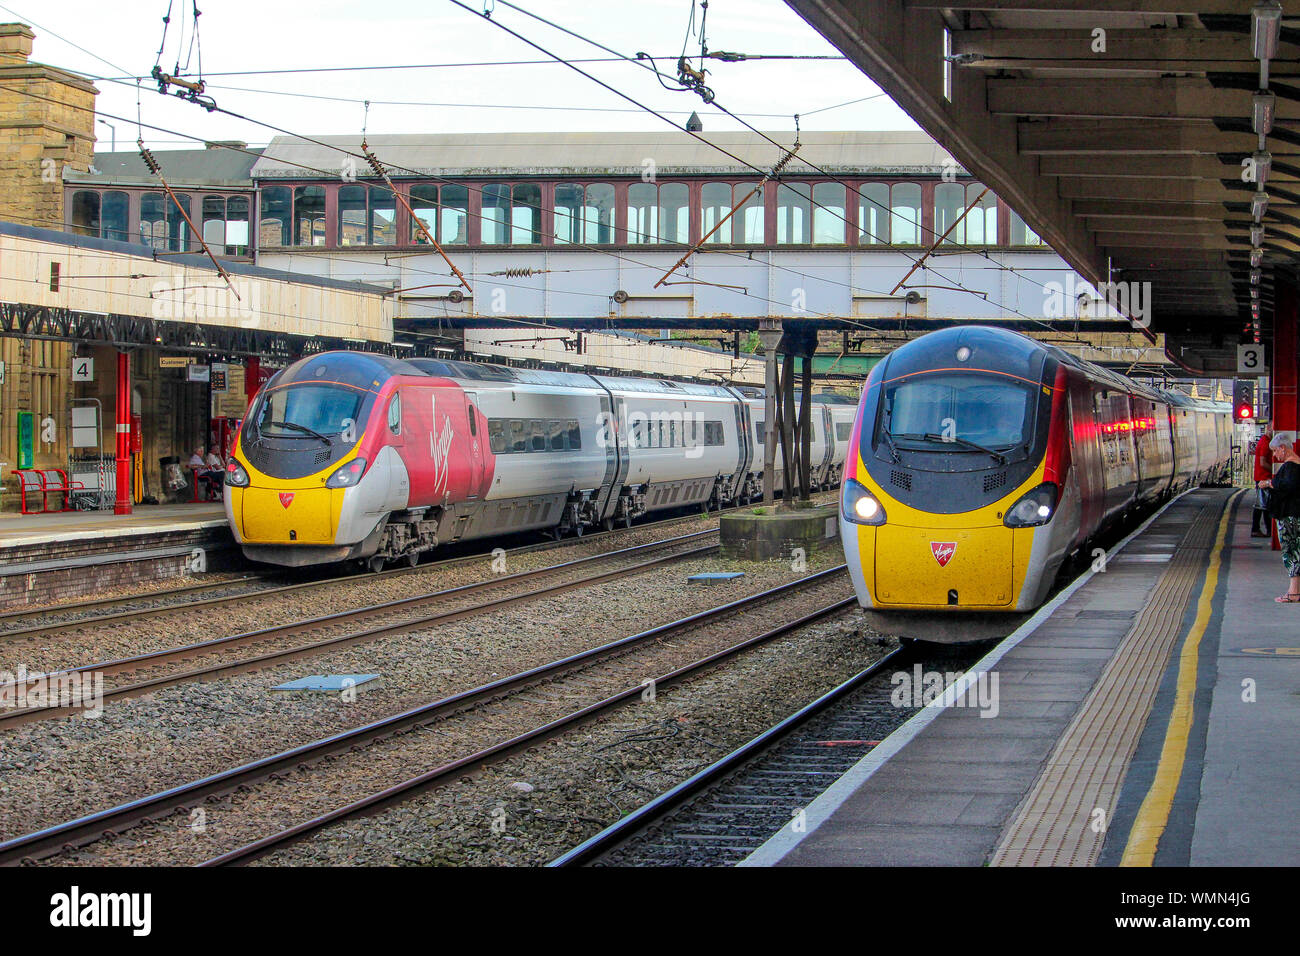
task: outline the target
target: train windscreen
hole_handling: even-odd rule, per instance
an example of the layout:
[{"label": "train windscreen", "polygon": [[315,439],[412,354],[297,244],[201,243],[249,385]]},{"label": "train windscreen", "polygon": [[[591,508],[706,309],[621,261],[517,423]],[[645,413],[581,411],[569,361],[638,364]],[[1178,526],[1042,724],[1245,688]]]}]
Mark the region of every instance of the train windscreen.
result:
[{"label": "train windscreen", "polygon": [[908,378],[885,389],[885,407],[881,425],[898,446],[930,450],[938,443],[948,443],[947,451],[990,449],[1004,451],[1026,442],[1031,433],[1034,392],[1027,384],[1013,379],[968,373],[940,373]]},{"label": "train windscreen", "polygon": [[251,418],[255,431],[265,438],[295,438],[320,441],[330,445],[341,436],[345,444],[354,444],[362,428],[361,415],[363,403],[373,393],[358,388],[329,384],[292,384],[284,387],[270,390],[262,396]]}]

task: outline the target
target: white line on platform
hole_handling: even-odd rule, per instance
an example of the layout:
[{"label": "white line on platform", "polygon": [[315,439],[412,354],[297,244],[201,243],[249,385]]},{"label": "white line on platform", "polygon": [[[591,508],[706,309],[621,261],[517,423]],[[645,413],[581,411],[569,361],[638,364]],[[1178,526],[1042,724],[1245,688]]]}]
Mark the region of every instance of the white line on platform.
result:
[{"label": "white line on platform", "polygon": [[[783,859],[822,824],[888,760],[914,739],[954,701],[963,696],[967,688],[1042,625],[1055,611],[1099,572],[1089,569],[1041,608],[1028,620],[967,671],[963,678],[949,687],[942,697],[925,706],[868,753],[806,807],[804,815],[805,832],[795,832],[788,823],[736,866],[745,867],[771,866]],[[1108,562],[1142,533],[1170,507],[1194,489],[1189,488],[1172,499],[1116,545],[1106,556]]]}]

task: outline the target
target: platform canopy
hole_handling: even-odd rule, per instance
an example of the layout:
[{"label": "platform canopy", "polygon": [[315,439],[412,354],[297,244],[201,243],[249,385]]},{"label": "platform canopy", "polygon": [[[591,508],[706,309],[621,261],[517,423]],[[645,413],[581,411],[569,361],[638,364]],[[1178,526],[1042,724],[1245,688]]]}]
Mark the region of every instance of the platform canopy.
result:
[{"label": "platform canopy", "polygon": [[[1238,344],[1256,336],[1251,302],[1260,301],[1258,335],[1270,340],[1274,284],[1292,277],[1300,251],[1300,31],[1277,4],[1230,0],[813,0],[786,1],[837,46],[966,167],[996,191],[1087,280],[1118,283],[1122,294],[1152,294],[1151,331],[1164,332],[1170,358],[1199,374],[1235,374]],[[1260,273],[1252,284],[1252,248]]]}]

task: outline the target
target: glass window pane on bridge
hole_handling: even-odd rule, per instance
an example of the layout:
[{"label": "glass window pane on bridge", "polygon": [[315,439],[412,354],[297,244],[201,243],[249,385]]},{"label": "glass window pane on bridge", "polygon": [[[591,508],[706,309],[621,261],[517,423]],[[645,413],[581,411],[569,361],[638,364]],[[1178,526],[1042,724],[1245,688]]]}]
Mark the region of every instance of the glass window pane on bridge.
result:
[{"label": "glass window pane on bridge", "polygon": [[511,243],[517,245],[541,244],[541,188],[535,184],[518,184],[513,187],[511,222]]},{"label": "glass window pane on bridge", "polygon": [[690,212],[689,189],[685,183],[667,183],[660,186],[659,193],[659,216],[660,230],[659,241],[665,243],[689,244]]},{"label": "glass window pane on bridge", "polygon": [[658,212],[657,187],[650,183],[634,183],[628,187],[627,214],[627,241],[631,244],[644,244],[657,242],[658,232]]},{"label": "glass window pane on bridge", "polygon": [[203,240],[216,255],[223,255],[226,242],[226,197],[209,195],[203,198],[201,208],[201,229]]},{"label": "glass window pane on bridge", "polygon": [[186,194],[176,194],[176,200],[167,200],[167,220],[168,244],[170,251],[179,252],[187,251],[191,243],[190,231],[185,217],[191,213],[190,197]]},{"label": "glass window pane on bridge", "polygon": [[226,255],[245,256],[249,255],[249,218],[250,206],[249,199],[244,196],[228,197],[226,216]]},{"label": "glass window pane on bridge", "polygon": [[482,188],[481,242],[485,245],[505,244],[507,240],[506,226],[510,207],[510,186],[503,184],[488,184]]},{"label": "glass window pane on bridge", "polygon": [[469,191],[467,187],[456,185],[445,185],[441,187],[438,241],[444,245],[464,245],[468,243],[469,209]]},{"label": "glass window pane on bridge", "polygon": [[702,186],[701,196],[702,212],[702,234],[707,244],[727,244],[731,243],[732,227],[736,217],[728,219],[710,235],[711,231],[731,212],[733,201],[732,186],[726,183],[707,183]]},{"label": "glass window pane on bridge", "polygon": [[[283,246],[288,244],[290,211],[291,207],[291,190],[287,187],[267,187],[262,190],[260,206],[259,227],[259,246]],[[143,236],[144,208],[142,199],[141,227]]]},{"label": "glass window pane on bridge", "polygon": [[614,186],[610,184],[591,184],[586,187],[586,202],[583,212],[583,240],[588,244],[612,244],[615,240],[615,219],[616,203]]},{"label": "glass window pane on bridge", "polygon": [[139,228],[142,243],[155,249],[166,250],[166,218],[164,201],[166,197],[161,193],[146,193],[141,196]]},{"label": "glass window pane on bridge", "polygon": [[761,245],[766,244],[764,206],[764,193],[761,188],[753,196],[748,195],[760,184],[754,182],[736,184],[734,196],[738,199],[749,196],[733,217],[733,221],[738,223],[733,231],[737,243],[748,245]]},{"label": "glass window pane on bridge", "polygon": [[837,183],[819,183],[814,186],[812,197],[815,204],[812,215],[813,219],[813,231],[812,240],[814,244],[844,244],[846,240],[846,191],[844,185]]},{"label": "glass window pane on bridge", "polygon": [[790,184],[782,183],[777,188],[776,230],[776,243],[781,244],[809,244],[811,239],[811,186],[802,183]]},{"label": "glass window pane on bridge", "polygon": [[1043,241],[1024,221],[1014,210],[1009,210],[1009,236],[1008,241],[1010,245],[1041,246]]},{"label": "glass window pane on bridge", "polygon": [[102,238],[124,241],[129,241],[128,223],[129,219],[129,194],[123,191],[108,191],[103,194],[102,201],[100,234]]},{"label": "glass window pane on bridge", "polygon": [[[971,208],[964,221],[966,239],[966,243],[974,245],[995,245],[997,241],[997,201],[992,192],[984,192],[985,188],[982,184],[969,184],[966,190],[966,204],[979,203]],[[983,199],[978,199],[983,192]]]},{"label": "glass window pane on bridge", "polygon": [[73,194],[69,220],[73,232],[84,236],[99,237],[101,224],[101,194],[95,190],[81,190]]},{"label": "glass window pane on bridge", "polygon": [[[299,186],[294,189],[294,228],[293,235],[294,245],[311,246],[323,246],[325,242],[325,191],[323,186]],[[359,192],[363,221],[365,205],[364,187],[345,187],[340,194],[347,189],[354,189]]]},{"label": "glass window pane on bridge", "polygon": [[882,183],[864,183],[859,190],[858,213],[859,245],[888,244],[890,240],[889,227],[889,185]]},{"label": "glass window pane on bridge", "polygon": [[350,185],[339,188],[337,201],[338,211],[338,234],[337,241],[339,246],[356,246],[366,244],[366,186]]},{"label": "glass window pane on bridge", "polygon": [[392,191],[385,187],[371,187],[369,191],[370,213],[369,245],[394,245],[396,241],[396,202]]},{"label": "glass window pane on bridge", "polygon": [[916,183],[895,184],[891,189],[891,210],[890,243],[896,245],[919,245],[921,240],[920,232],[921,214],[921,187]]},{"label": "glass window pane on bridge", "polygon": [[413,244],[429,244],[416,222],[422,225],[431,237],[437,239],[438,195],[439,186],[426,184],[411,185],[410,194],[410,203],[413,216],[409,235]]},{"label": "glass window pane on bridge", "polygon": [[554,191],[553,219],[556,244],[582,243],[582,236],[584,188],[580,185],[572,184],[556,184]]},{"label": "glass window pane on bridge", "polygon": [[965,186],[955,183],[941,183],[935,187],[935,206],[934,229],[939,236],[945,236],[943,242],[955,244],[965,242],[965,223],[956,221],[966,207]]}]

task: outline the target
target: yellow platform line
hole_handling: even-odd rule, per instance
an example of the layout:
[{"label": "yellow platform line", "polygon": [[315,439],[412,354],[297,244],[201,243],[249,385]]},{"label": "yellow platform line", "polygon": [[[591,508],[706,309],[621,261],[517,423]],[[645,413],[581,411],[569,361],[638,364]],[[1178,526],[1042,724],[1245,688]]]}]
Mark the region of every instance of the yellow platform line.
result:
[{"label": "yellow platform line", "polygon": [[1197,682],[1200,644],[1209,622],[1228,528],[1234,514],[1239,491],[1226,504],[1198,601],[1197,614],[1180,653],[1176,694],[1155,776],[1134,822],[1120,865],[1126,867],[1152,867],[1159,842],[1168,824],[1176,791],[1183,772],[1194,713],[1193,701]]}]

